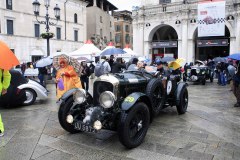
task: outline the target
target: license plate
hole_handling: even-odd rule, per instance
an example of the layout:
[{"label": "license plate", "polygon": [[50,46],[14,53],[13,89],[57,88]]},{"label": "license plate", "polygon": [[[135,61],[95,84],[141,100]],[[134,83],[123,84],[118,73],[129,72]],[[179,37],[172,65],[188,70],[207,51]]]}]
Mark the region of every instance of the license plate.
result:
[{"label": "license plate", "polygon": [[97,130],[93,128],[94,127],[88,125],[81,122],[75,122],[74,124],[74,128],[81,131],[86,132],[91,132],[96,133],[97,131]]}]

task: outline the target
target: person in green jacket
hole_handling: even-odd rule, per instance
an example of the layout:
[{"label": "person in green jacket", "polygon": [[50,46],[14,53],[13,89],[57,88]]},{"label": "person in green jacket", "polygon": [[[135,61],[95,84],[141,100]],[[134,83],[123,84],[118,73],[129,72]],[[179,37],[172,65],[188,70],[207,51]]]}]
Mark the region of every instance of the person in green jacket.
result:
[{"label": "person in green jacket", "polygon": [[[10,75],[9,71],[1,69],[0,70],[0,96],[6,94],[7,92],[7,88],[9,87],[11,79],[11,73]],[[0,115],[0,137],[4,135],[4,126],[2,121],[1,114]]]}]

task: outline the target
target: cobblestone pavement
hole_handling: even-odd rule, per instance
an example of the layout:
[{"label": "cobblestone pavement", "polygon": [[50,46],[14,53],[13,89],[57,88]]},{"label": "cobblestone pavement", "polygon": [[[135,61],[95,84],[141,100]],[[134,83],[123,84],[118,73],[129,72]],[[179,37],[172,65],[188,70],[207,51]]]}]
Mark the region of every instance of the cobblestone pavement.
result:
[{"label": "cobblestone pavement", "polygon": [[51,92],[48,101],[38,101],[32,106],[9,109],[0,109],[5,125],[6,132],[4,137],[0,137],[0,160],[50,160],[54,159],[59,160],[73,160],[77,159],[81,160],[90,159],[112,159],[116,160],[120,159],[177,160],[186,159],[201,160],[221,160],[240,159],[240,108],[233,108],[235,99],[228,86],[219,86],[216,84],[207,83],[206,86],[190,84],[189,88],[190,100],[187,114],[182,115],[178,115],[175,107],[166,109],[154,120],[149,129],[143,144],[135,149],[129,150],[123,147],[120,143],[116,133],[107,131],[103,131],[98,134],[80,133],[82,134],[70,134],[62,129],[58,123],[57,112],[58,108],[56,104],[54,85],[47,85]]}]

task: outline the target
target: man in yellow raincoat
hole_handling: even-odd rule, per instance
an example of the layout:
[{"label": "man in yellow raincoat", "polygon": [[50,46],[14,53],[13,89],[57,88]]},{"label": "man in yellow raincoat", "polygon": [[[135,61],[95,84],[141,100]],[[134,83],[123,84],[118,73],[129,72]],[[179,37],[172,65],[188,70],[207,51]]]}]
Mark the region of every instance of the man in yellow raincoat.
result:
[{"label": "man in yellow raincoat", "polygon": [[57,88],[57,97],[58,99],[67,91],[73,88],[82,88],[81,84],[80,79],[72,66],[68,65],[67,59],[61,58],[59,62],[61,67],[57,72],[56,76],[56,80],[57,84],[60,80],[63,82],[63,89],[59,88],[59,85]]},{"label": "man in yellow raincoat", "polygon": [[[0,69],[0,96],[6,94],[7,92],[7,88],[9,87],[11,79],[11,73],[10,75],[9,71]],[[4,135],[4,126],[2,121],[1,114],[0,115],[0,137]]]}]

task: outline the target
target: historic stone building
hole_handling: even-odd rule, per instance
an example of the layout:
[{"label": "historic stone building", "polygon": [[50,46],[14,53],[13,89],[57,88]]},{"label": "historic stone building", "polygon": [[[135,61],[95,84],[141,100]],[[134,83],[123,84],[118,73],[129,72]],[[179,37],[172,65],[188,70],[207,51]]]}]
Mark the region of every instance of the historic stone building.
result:
[{"label": "historic stone building", "polygon": [[127,44],[131,49],[132,47],[133,32],[132,29],[132,13],[129,11],[126,10],[122,11],[114,12],[114,16],[115,22],[114,21],[115,30],[115,46],[119,48],[125,48]]},{"label": "historic stone building", "polygon": [[108,42],[112,41],[114,38],[114,23],[113,10],[114,10],[118,9],[112,4],[106,0],[87,0],[90,2],[89,3],[87,7],[87,38],[92,40],[94,43],[99,49],[103,49],[107,46]]},{"label": "historic stone building", "polygon": [[[47,55],[46,39],[40,37],[41,33],[46,32],[46,25],[38,23],[34,14],[33,9],[32,0],[0,0],[0,39],[7,43],[8,45],[14,52],[21,62],[35,61],[43,56]],[[50,21],[56,23],[56,20],[54,16],[54,11],[53,9],[57,3],[60,9],[60,19],[55,26],[50,26],[50,32],[54,33],[55,36],[50,40],[50,54],[58,51],[65,52],[70,52],[79,48],[83,43],[86,39],[86,7],[88,3],[82,0],[54,0],[56,1],[51,1],[49,11]],[[41,4],[38,19],[40,21],[45,21],[46,8],[45,8],[43,0],[38,0]]]},{"label": "historic stone building", "polygon": [[[225,56],[240,51],[240,0],[226,0],[225,29],[225,36],[217,37],[198,37],[197,26],[198,28],[197,19],[197,12],[198,2],[203,0],[141,0],[141,6],[133,11],[133,48],[136,53],[153,59],[158,56],[166,55],[185,58],[189,62],[193,61],[197,59],[205,60],[209,58],[220,56]],[[204,47],[199,45],[205,43]]]}]

